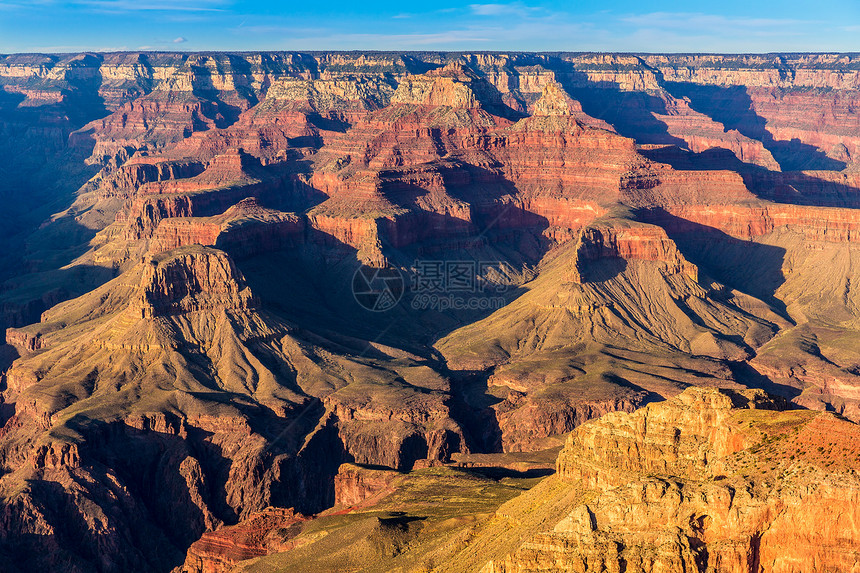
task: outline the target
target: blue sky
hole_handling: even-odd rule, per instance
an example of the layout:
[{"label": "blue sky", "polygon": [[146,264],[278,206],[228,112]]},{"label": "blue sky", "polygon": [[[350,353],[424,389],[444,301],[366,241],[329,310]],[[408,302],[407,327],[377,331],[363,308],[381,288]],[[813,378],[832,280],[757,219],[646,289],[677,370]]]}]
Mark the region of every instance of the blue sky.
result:
[{"label": "blue sky", "polygon": [[860,51],[860,2],[856,0],[725,0],[703,3],[671,1],[529,1],[472,3],[387,1],[371,3],[351,0],[292,2],[227,0],[0,0],[0,53],[138,50],[479,50],[686,52],[846,51]]}]

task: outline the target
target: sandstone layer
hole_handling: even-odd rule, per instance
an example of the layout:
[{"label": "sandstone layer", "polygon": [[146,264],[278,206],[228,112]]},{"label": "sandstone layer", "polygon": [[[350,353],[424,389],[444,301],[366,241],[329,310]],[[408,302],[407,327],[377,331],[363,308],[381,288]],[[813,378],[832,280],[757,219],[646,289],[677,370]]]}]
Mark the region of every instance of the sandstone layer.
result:
[{"label": "sandstone layer", "polygon": [[[856,425],[829,414],[796,410],[784,411],[785,403],[760,393],[689,389],[670,401],[648,406],[632,414],[615,413],[585,424],[572,433],[558,459],[558,474],[520,498],[503,506],[466,549],[436,571],[530,572],[535,571],[773,571],[852,570],[857,563],[856,501],[860,487],[856,475]],[[523,533],[520,519],[538,527],[526,534],[516,550],[481,564],[481,555],[495,554],[512,533]],[[568,507],[540,525],[527,512],[540,503]],[[839,460],[829,458],[835,451]]]},{"label": "sandstone layer", "polygon": [[[0,56],[0,197],[4,216],[0,245],[0,491],[3,523],[0,555],[12,570],[126,571],[221,570],[281,553],[285,568],[327,552],[355,569],[378,557],[380,566],[432,570],[457,553],[500,504],[528,487],[558,496],[537,514],[563,524],[507,560],[511,539],[474,567],[548,567],[551,562],[655,565],[741,567],[755,554],[776,571],[802,548],[824,565],[845,569],[850,558],[838,531],[793,529],[779,519],[844,520],[840,460],[808,471],[826,489],[805,490],[788,461],[783,473],[744,474],[739,459],[757,458],[756,435],[709,430],[691,446],[680,438],[741,415],[725,404],[752,388],[763,388],[798,406],[860,420],[860,276],[858,58],[849,54],[690,55],[470,53],[125,53]],[[544,466],[514,466],[503,460],[537,457],[590,430],[595,451],[572,443],[561,457],[560,476],[535,485]],[[783,458],[799,460],[818,426],[849,435],[853,426],[811,412]],[[474,501],[481,487],[495,493],[461,521],[440,483]],[[670,439],[606,426],[637,419],[656,429],[672,415],[689,425],[663,428]],[[806,494],[833,507],[834,514],[802,515],[796,505]],[[447,509],[429,516],[416,496],[427,494]],[[743,515],[723,503],[729,494],[743,500]],[[574,499],[574,481],[599,500]],[[396,503],[413,504],[408,516],[394,514]],[[689,386],[735,392],[696,394]],[[621,515],[627,499],[639,512]]]}]

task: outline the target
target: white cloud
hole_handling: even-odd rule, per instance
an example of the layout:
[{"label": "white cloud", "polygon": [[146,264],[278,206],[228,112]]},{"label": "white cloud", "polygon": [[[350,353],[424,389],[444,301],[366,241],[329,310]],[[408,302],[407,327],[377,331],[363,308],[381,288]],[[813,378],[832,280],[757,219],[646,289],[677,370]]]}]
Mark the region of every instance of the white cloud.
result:
[{"label": "white cloud", "polygon": [[44,53],[48,54],[57,53],[70,53],[93,52],[121,52],[130,50],[128,46],[106,46],[84,45],[73,45],[28,46],[23,52],[32,53]]},{"label": "white cloud", "polygon": [[178,44],[184,43],[188,41],[185,37],[178,37],[171,41],[173,42],[171,43]]},{"label": "white cloud", "polygon": [[153,11],[178,12],[217,12],[222,11],[231,3],[227,0],[106,0],[78,0],[74,3],[101,11],[114,12]]},{"label": "white cloud", "polygon": [[29,5],[13,2],[4,2],[0,1],[0,11],[9,11],[29,8]]},{"label": "white cloud", "polygon": [[464,30],[453,30],[436,33],[394,34],[360,33],[339,34],[335,33],[289,38],[289,49],[386,49],[391,50],[432,47],[437,48],[455,48],[462,45],[466,46],[488,42],[493,40],[492,36],[485,35],[478,31]]},{"label": "white cloud", "polygon": [[480,16],[527,16],[541,9],[526,6],[519,2],[504,4],[500,3],[474,4],[468,5],[472,14]]},{"label": "white cloud", "polygon": [[646,28],[669,29],[687,31],[693,33],[701,31],[718,32],[724,34],[730,34],[741,29],[748,31],[752,29],[783,29],[791,27],[808,25],[812,22],[792,19],[770,18],[757,18],[735,17],[703,13],[667,12],[654,12],[652,13],[632,15],[619,18],[622,22]]},{"label": "white cloud", "polygon": [[[837,40],[823,41],[819,34],[826,23],[820,21],[785,18],[758,18],[740,17],[694,12],[654,12],[650,13],[626,15],[615,19],[622,26],[633,27],[622,41],[630,46],[630,51],[691,52],[719,52],[736,53],[796,51],[829,51],[839,44]],[[622,50],[621,46],[610,49]],[[843,45],[842,50],[849,49]]]}]

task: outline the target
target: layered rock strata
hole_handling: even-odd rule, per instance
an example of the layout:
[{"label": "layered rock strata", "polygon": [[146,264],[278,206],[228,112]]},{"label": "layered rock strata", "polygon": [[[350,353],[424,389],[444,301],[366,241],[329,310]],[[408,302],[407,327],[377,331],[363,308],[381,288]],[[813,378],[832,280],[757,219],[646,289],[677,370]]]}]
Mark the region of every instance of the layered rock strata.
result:
[{"label": "layered rock strata", "polygon": [[[671,401],[649,406],[632,414],[615,413],[584,425],[571,435],[558,460],[558,480],[584,491],[582,502],[546,531],[538,533],[505,558],[488,562],[481,570],[487,572],[521,572],[551,569],[562,571],[651,570],[674,571],[782,571],[808,568],[850,571],[857,559],[856,499],[860,488],[852,468],[856,464],[852,442],[857,426],[829,415],[797,411],[760,411],[784,407],[761,394],[689,389]],[[849,454],[839,462],[823,460],[821,452],[834,449]],[[827,434],[811,440],[812,435],[827,427]]]}]

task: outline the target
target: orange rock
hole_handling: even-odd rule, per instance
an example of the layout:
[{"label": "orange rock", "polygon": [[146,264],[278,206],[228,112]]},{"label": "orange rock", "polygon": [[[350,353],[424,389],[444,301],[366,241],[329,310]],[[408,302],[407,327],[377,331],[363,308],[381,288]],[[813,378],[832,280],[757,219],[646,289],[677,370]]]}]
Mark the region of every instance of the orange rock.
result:
[{"label": "orange rock", "polygon": [[[505,558],[489,562],[482,572],[523,573],[551,569],[562,571],[610,571],[626,566],[628,570],[766,572],[813,569],[852,570],[860,531],[856,524],[860,486],[855,470],[857,426],[828,415],[799,411],[756,413],[758,409],[784,408],[761,392],[744,393],[690,388],[672,400],[648,406],[634,413],[612,413],[574,430],[558,460],[559,477],[573,487],[591,490],[573,510],[547,530],[538,533]],[[806,441],[807,432],[819,432],[820,440],[847,453],[845,464],[835,468],[815,454],[815,443]]]},{"label": "orange rock", "polygon": [[181,573],[224,573],[231,570],[240,561],[262,556],[281,549],[281,545],[301,531],[301,525],[307,518],[289,509],[269,507],[259,512],[253,513],[236,525],[226,526],[215,531],[204,533],[202,537],[191,545],[184,564],[177,570]]}]

